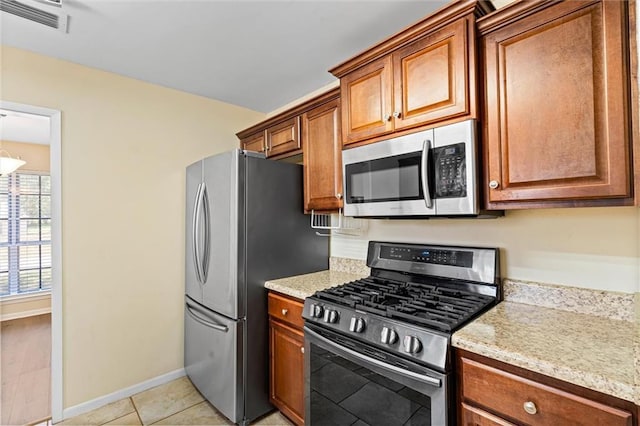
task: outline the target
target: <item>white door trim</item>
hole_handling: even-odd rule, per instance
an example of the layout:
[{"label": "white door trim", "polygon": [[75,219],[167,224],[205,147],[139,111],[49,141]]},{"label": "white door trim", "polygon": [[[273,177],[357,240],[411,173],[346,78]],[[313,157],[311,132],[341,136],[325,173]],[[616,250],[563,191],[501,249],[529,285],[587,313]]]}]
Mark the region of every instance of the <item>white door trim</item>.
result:
[{"label": "white door trim", "polygon": [[63,408],[63,348],[62,339],[63,335],[62,324],[62,211],[61,146],[61,112],[58,110],[12,102],[0,101],[0,108],[20,112],[50,117],[50,165],[51,187],[51,211],[52,277],[51,308],[52,316],[52,350],[51,354],[52,396],[51,406],[52,410],[52,423],[62,422]]}]

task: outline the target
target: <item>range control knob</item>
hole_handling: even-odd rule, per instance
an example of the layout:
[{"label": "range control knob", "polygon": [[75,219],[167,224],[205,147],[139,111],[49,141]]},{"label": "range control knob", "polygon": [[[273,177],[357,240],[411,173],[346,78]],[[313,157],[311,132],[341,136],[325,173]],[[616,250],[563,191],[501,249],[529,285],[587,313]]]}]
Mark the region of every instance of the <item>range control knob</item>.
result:
[{"label": "range control knob", "polygon": [[323,311],[324,311],[323,307],[317,304],[312,304],[310,307],[310,316],[313,318],[322,318],[323,316]]},{"label": "range control knob", "polygon": [[398,339],[398,335],[396,331],[385,326],[385,327],[382,328],[381,335],[381,341],[383,344],[387,344],[391,345],[397,342]]},{"label": "range control knob", "polygon": [[364,331],[365,327],[365,322],[363,318],[359,317],[352,317],[350,322],[349,329],[350,331],[358,333],[362,333]]},{"label": "range control knob", "polygon": [[417,337],[408,335],[404,337],[403,346],[404,351],[411,354],[415,354],[421,351],[422,347],[422,345],[420,341]]},{"label": "range control knob", "polygon": [[338,321],[338,312],[335,310],[330,309],[326,309],[324,313],[324,317],[323,319],[325,323],[337,323]]}]

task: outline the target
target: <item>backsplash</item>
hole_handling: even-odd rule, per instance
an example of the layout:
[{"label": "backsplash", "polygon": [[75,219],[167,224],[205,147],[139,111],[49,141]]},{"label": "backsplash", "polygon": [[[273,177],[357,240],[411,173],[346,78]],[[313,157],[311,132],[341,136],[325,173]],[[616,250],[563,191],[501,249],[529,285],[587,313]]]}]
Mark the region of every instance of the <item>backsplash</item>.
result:
[{"label": "backsplash", "polygon": [[366,261],[364,260],[346,258],[334,257],[330,257],[330,270],[335,271],[351,273],[360,275],[364,277],[370,275],[370,268],[366,266]]},{"label": "backsplash", "polygon": [[618,207],[594,208],[539,209],[508,211],[504,217],[494,219],[366,220],[366,231],[358,236],[332,234],[330,244],[330,256],[343,258],[366,259],[368,241],[378,241],[469,246],[474,247],[498,247],[501,252],[501,276],[543,283],[556,283],[575,287],[634,294],[640,291],[640,255],[638,243],[640,236],[640,210],[636,207]]}]

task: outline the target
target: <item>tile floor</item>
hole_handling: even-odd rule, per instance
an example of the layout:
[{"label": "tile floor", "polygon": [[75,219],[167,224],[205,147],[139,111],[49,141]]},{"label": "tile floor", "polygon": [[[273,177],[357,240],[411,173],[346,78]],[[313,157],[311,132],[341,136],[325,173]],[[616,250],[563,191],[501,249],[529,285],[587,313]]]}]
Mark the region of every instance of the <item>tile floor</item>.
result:
[{"label": "tile floor", "polygon": [[[56,424],[56,425],[175,425],[234,425],[207,402],[191,383],[187,377],[182,377],[166,384],[159,386],[99,408]],[[293,426],[280,412],[276,411],[259,419],[252,425]],[[46,422],[39,425],[48,426],[51,424]]]}]

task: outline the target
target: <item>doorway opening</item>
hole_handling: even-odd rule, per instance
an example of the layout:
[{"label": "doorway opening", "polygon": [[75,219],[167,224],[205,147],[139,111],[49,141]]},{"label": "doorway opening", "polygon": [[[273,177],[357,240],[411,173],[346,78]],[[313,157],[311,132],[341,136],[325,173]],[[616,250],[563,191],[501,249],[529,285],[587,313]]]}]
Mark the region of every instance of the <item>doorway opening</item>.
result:
[{"label": "doorway opening", "polygon": [[2,156],[21,157],[26,163],[14,172],[0,176],[0,321],[2,329],[2,417],[0,424],[32,424],[52,418],[54,423],[62,419],[62,270],[61,211],[61,111],[30,105],[0,101],[0,152]]}]

